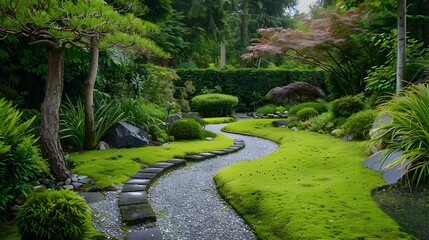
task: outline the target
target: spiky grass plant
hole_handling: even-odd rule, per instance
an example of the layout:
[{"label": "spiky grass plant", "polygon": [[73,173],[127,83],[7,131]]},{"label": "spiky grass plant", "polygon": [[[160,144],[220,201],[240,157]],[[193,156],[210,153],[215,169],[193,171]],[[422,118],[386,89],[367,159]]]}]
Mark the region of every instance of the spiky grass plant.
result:
[{"label": "spiky grass plant", "polygon": [[404,90],[390,101],[380,106],[381,116],[391,116],[391,120],[383,122],[379,126],[372,130],[371,139],[369,142],[370,146],[376,146],[382,143],[386,144],[388,152],[386,156],[395,151],[402,151],[403,155],[399,157],[386,166],[386,168],[391,168],[404,162],[408,170],[404,180],[410,186],[417,186],[424,181],[427,181],[429,177],[429,84],[419,84]]}]

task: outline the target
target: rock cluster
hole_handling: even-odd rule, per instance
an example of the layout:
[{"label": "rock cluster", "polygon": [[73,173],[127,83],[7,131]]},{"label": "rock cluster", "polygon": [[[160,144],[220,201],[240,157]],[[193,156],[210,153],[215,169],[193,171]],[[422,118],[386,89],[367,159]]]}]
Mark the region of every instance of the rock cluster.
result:
[{"label": "rock cluster", "polygon": [[286,111],[282,112],[278,111],[276,113],[272,114],[256,114],[256,112],[252,112],[248,114],[250,116],[257,119],[278,118],[288,118],[288,112]]},{"label": "rock cluster", "polygon": [[93,184],[94,184],[94,180],[86,175],[82,175],[72,174],[70,178],[69,178],[64,181],[58,181],[50,179],[44,178],[46,179],[39,179],[39,180],[36,184],[35,189],[59,189],[64,188],[62,189],[78,190],[83,187],[89,186]]}]

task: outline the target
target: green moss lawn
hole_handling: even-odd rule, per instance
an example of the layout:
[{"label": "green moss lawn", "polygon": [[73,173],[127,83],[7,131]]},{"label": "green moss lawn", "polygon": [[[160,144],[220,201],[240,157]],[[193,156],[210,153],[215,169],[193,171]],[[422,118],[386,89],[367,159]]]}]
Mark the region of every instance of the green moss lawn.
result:
[{"label": "green moss lawn", "polygon": [[136,159],[151,164],[171,159],[175,157],[183,157],[188,154],[197,153],[225,148],[233,144],[233,140],[223,135],[217,135],[213,141],[201,140],[196,140],[180,141],[174,142],[165,146],[150,146],[134,148],[110,149],[69,154],[71,159],[78,164],[71,172],[81,175],[87,175],[94,178],[96,187],[104,188],[114,184],[120,184],[128,180],[129,176],[137,172],[145,166],[132,159]]},{"label": "green moss lawn", "polygon": [[348,142],[327,135],[310,132],[300,131],[295,132],[288,129],[271,127],[272,120],[247,120],[229,124],[225,126],[225,130],[250,134],[269,139],[279,143],[279,149],[270,155],[257,160],[237,163],[218,172],[215,179],[220,192],[234,207],[252,227],[260,239],[395,239],[413,239],[410,235],[401,231],[397,223],[379,208],[371,195],[371,190],[385,184],[380,174],[363,167],[362,163],[366,158],[360,148],[360,142],[354,141]]},{"label": "green moss lawn", "polygon": [[228,123],[235,122],[236,120],[235,118],[231,117],[218,117],[214,118],[203,118],[204,122],[207,124],[211,124]]}]

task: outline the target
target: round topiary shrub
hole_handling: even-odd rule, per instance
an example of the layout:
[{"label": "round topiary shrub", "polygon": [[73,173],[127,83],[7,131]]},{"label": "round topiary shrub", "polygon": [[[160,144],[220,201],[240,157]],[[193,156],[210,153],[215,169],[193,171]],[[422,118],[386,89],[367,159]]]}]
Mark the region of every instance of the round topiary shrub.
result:
[{"label": "round topiary shrub", "polygon": [[363,139],[367,138],[368,134],[371,129],[374,122],[378,113],[376,110],[365,110],[354,114],[349,117],[345,122],[342,127],[345,129],[345,133],[352,136],[357,139]]},{"label": "round topiary shrub", "polygon": [[84,235],[88,229],[88,225],[91,221],[91,214],[88,206],[85,200],[76,193],[72,191],[63,189],[58,191],[51,190],[36,194],[29,199],[20,209],[17,216],[16,221],[22,239],[43,240],[78,240],[83,239]]},{"label": "round topiary shrub", "polygon": [[327,104],[323,102],[306,102],[298,104],[297,104],[293,106],[288,110],[288,114],[291,115],[296,115],[298,111],[299,111],[304,108],[312,108],[316,110],[319,113],[327,112]]},{"label": "round topiary shrub", "polygon": [[302,109],[296,113],[296,117],[301,121],[305,121],[309,119],[318,115],[318,111],[316,109],[309,107]]},{"label": "round topiary shrub", "polygon": [[356,113],[364,109],[365,106],[363,101],[357,96],[346,96],[335,100],[331,102],[332,111],[336,117],[348,117],[352,115],[354,113]]},{"label": "round topiary shrub", "polygon": [[176,140],[187,139],[200,139],[202,138],[202,134],[203,132],[202,127],[196,120],[187,118],[183,118],[176,121],[170,126],[168,130],[170,135],[174,136]]},{"label": "round topiary shrub", "polygon": [[233,115],[234,109],[238,103],[238,98],[234,96],[230,95],[222,94],[202,94],[204,95],[199,95],[192,98],[192,105],[195,111],[199,112],[202,117],[225,117]]}]

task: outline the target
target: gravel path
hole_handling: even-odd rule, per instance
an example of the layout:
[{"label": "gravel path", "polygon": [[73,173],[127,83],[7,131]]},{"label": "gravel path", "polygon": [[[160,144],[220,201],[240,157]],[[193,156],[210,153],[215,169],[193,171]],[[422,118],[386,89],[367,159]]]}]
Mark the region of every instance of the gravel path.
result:
[{"label": "gravel path", "polygon": [[[219,170],[227,166],[240,161],[256,159],[268,154],[277,149],[277,145],[270,141],[253,137],[227,133],[223,134],[233,138],[242,139],[245,143],[245,148],[238,152],[197,163],[171,172],[162,176],[149,188],[150,204],[157,214],[157,224],[163,233],[165,239],[208,239],[212,240],[217,239],[232,239],[236,240],[241,239],[254,239],[254,235],[249,228],[228,204],[220,197],[215,188],[213,177]],[[220,132],[222,125],[209,125],[205,129],[215,132]]]}]

